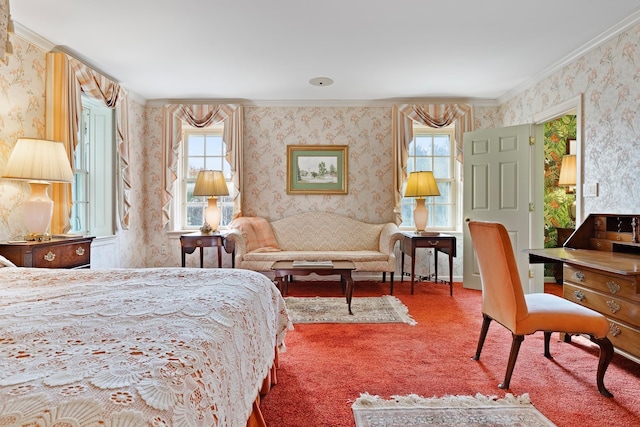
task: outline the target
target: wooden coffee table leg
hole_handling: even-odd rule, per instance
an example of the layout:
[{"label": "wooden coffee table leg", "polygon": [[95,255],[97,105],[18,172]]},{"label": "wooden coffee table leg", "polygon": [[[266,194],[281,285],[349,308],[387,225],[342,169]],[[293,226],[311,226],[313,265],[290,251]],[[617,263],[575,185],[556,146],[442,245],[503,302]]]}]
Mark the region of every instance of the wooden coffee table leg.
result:
[{"label": "wooden coffee table leg", "polygon": [[354,283],[350,273],[351,272],[347,273],[342,277],[342,281],[347,283],[346,284],[346,297],[348,306],[348,310],[350,315],[354,315],[351,308],[351,304],[353,292]]}]

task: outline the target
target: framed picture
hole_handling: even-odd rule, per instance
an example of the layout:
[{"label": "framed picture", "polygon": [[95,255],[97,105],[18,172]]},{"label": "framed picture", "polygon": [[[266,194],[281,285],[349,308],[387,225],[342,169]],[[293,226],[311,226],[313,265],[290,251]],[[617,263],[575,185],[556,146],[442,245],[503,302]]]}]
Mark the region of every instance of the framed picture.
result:
[{"label": "framed picture", "polygon": [[348,147],[344,145],[321,146],[317,145],[287,145],[287,194],[347,194],[347,179]]}]

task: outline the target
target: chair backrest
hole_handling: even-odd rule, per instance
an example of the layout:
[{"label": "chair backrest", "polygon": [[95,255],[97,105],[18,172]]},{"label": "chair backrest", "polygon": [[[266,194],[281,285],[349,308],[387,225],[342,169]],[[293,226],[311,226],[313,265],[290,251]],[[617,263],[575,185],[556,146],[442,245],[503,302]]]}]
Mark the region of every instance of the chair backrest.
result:
[{"label": "chair backrest", "polygon": [[482,312],[489,316],[514,332],[516,321],[526,317],[528,313],[517,265],[510,238],[506,229],[502,224],[494,222],[471,221],[468,225],[480,272],[482,287]]}]

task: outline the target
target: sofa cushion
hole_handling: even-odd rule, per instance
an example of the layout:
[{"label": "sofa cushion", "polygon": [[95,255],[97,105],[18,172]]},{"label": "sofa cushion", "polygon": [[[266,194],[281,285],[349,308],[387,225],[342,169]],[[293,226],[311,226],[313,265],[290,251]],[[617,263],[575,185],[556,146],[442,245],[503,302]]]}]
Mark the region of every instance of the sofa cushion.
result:
[{"label": "sofa cushion", "polygon": [[379,251],[380,235],[385,224],[370,224],[334,214],[325,212],[309,212],[278,220],[271,223],[272,227],[280,248],[285,251]]},{"label": "sofa cushion", "polygon": [[327,260],[360,262],[375,261],[387,261],[388,255],[375,251],[281,251],[276,254],[272,253],[260,253],[255,251],[250,253],[245,254],[243,259],[246,261],[265,261],[274,262],[280,260],[294,260],[298,261],[309,260]]},{"label": "sofa cushion", "polygon": [[275,237],[270,223],[265,219],[261,217],[240,217],[233,220],[229,225],[230,228],[239,229],[242,233],[245,240],[246,248],[246,252],[269,252],[280,251],[277,239]]}]

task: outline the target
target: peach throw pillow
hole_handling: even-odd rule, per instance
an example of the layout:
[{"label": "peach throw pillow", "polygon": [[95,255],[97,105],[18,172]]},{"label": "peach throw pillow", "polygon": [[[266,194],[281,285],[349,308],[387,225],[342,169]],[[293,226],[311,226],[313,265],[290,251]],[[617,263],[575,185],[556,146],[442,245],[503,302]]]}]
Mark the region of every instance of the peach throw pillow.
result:
[{"label": "peach throw pillow", "polygon": [[265,218],[259,217],[240,217],[232,221],[229,225],[230,228],[239,229],[244,236],[247,252],[264,252],[281,251],[270,224]]}]

